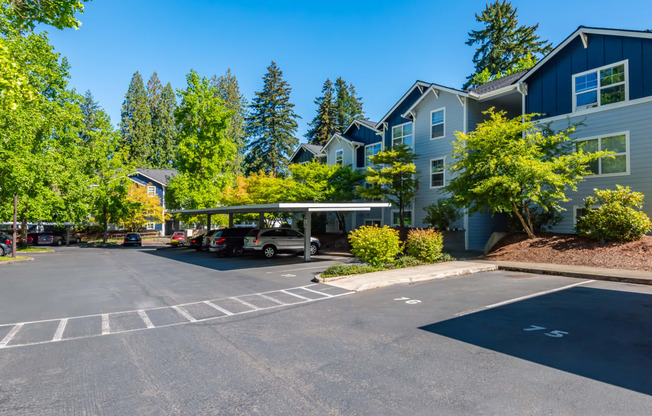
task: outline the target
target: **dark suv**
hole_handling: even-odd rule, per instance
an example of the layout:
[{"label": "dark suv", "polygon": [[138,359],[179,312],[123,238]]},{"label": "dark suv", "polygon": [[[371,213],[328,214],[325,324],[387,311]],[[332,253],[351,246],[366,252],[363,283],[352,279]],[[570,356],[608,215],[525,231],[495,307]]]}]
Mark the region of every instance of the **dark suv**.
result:
[{"label": "dark suv", "polygon": [[229,228],[218,230],[210,237],[209,250],[210,251],[218,255],[231,256],[239,256],[243,254],[244,237],[254,228],[252,227],[240,227],[238,228]]},{"label": "dark suv", "polygon": [[3,233],[0,233],[0,256],[8,255],[12,253],[12,248],[13,246],[11,237]]}]

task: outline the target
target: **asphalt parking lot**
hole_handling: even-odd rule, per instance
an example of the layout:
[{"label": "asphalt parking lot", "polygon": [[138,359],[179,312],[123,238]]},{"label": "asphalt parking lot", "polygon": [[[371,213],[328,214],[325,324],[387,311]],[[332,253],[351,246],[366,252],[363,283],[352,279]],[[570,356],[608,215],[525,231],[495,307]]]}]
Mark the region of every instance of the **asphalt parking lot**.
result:
[{"label": "asphalt parking lot", "polygon": [[16,334],[0,348],[0,414],[121,414],[158,415],[163,414],[422,415],[649,415],[652,411],[652,287],[506,272],[492,272],[351,294],[325,285],[313,285],[309,278],[338,259],[322,258],[305,265],[299,257],[219,259],[186,250],[106,249],[69,248],[29,263],[2,266],[0,275],[0,341],[5,342],[12,329]]}]

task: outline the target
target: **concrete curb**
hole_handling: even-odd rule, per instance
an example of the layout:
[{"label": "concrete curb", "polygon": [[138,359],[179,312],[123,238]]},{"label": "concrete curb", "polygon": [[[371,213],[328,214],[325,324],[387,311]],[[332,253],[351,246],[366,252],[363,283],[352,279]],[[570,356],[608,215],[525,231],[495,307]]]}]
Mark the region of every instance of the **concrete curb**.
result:
[{"label": "concrete curb", "polygon": [[439,264],[413,267],[401,269],[368,273],[327,279],[324,283],[333,286],[357,292],[367,290],[391,286],[398,284],[410,284],[445,278],[465,275],[498,270],[498,266],[491,264],[453,261]]},{"label": "concrete curb", "polygon": [[27,262],[35,260],[33,259],[35,258],[28,257],[27,258],[21,259],[12,260],[4,261],[0,261],[0,266],[9,264],[13,264],[23,262]]},{"label": "concrete curb", "polygon": [[497,265],[499,270],[542,274],[551,275],[555,275],[567,277],[587,279],[608,281],[637,284],[652,285],[652,279],[635,277],[636,276],[611,275],[607,275],[596,272],[549,269],[532,266]]},{"label": "concrete curb", "polygon": [[50,253],[54,253],[56,252],[55,250],[45,251],[31,251],[21,252],[20,250],[16,253],[21,254],[19,253],[32,254],[41,254]]}]

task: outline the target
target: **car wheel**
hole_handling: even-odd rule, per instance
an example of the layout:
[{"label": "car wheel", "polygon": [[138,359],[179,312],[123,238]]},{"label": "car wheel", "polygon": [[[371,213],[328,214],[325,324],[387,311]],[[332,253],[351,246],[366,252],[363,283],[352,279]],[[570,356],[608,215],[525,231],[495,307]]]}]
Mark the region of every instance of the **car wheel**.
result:
[{"label": "car wheel", "polygon": [[5,255],[5,251],[4,248],[0,247],[0,257]]},{"label": "car wheel", "polygon": [[265,258],[273,258],[276,254],[277,251],[275,247],[271,245],[269,245],[264,247],[263,248],[262,253]]},{"label": "car wheel", "polygon": [[317,254],[318,250],[319,252],[319,248],[316,243],[311,243],[310,248],[310,254],[313,255]]},{"label": "car wheel", "polygon": [[57,240],[55,244],[57,245],[55,246],[61,246],[63,245],[63,241],[64,240],[60,239],[58,240]]},{"label": "car wheel", "polygon": [[75,239],[75,243],[78,244],[82,243],[81,242],[81,238],[79,237],[78,237]]}]

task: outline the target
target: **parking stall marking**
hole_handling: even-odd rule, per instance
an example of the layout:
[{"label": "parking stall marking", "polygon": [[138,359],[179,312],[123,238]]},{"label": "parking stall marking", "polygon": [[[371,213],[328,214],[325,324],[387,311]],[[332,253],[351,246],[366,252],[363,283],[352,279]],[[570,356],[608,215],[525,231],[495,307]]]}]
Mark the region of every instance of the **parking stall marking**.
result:
[{"label": "parking stall marking", "polygon": [[[331,299],[356,293],[352,291],[329,295],[309,288],[317,285],[312,284],[306,286],[209,300],[176,305],[134,310],[42,320],[0,325],[0,328],[11,328],[0,342],[0,350],[12,348],[83,339],[153,329],[203,322],[265,310],[290,307],[296,305]],[[220,312],[222,315],[196,318],[183,307],[199,304],[206,305]],[[76,329],[73,324],[97,318],[95,329],[84,333],[75,330],[72,335],[68,329]],[[250,298],[253,302],[257,297],[271,302],[272,306],[258,307],[246,301],[240,297]],[[324,295],[318,298],[313,299],[290,292],[290,290],[303,290]],[[19,333],[26,324],[26,329],[31,329],[29,342],[25,342]],[[166,313],[180,317],[177,321],[172,320],[162,321],[161,319]],[[49,334],[42,331],[34,336],[35,327],[51,327]],[[240,310],[234,312],[231,306],[240,305]],[[288,296],[292,299],[297,299],[296,303],[287,300]],[[222,304],[229,304],[231,309],[226,309]],[[139,325],[134,325],[138,322],[145,323]],[[285,297],[284,301],[276,299]],[[158,322],[155,325],[152,319]],[[128,323],[123,321],[128,318]]]}]

